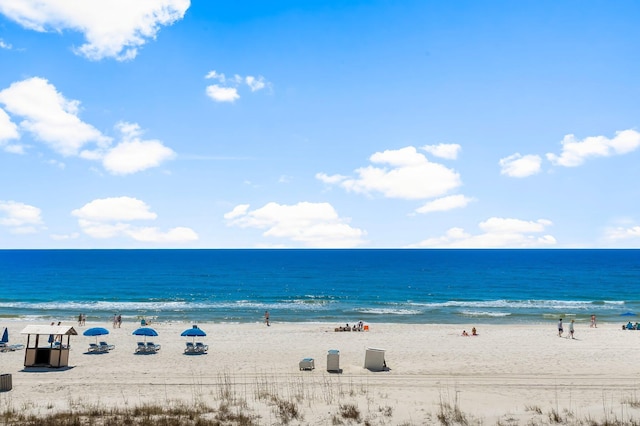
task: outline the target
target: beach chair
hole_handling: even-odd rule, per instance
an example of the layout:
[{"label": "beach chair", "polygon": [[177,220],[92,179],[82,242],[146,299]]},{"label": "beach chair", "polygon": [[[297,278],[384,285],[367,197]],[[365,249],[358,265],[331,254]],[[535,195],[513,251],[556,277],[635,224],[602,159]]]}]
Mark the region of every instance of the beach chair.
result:
[{"label": "beach chair", "polygon": [[95,343],[90,343],[89,345],[88,352],[101,352],[102,350],[101,346]]},{"label": "beach chair", "polygon": [[144,342],[137,342],[137,349],[136,347],[135,353],[142,353],[146,352],[147,348]]},{"label": "beach chair", "polygon": [[186,342],[186,347],[183,352],[188,354],[191,353],[195,353],[196,351],[194,343],[190,342]]},{"label": "beach chair", "polygon": [[115,349],[115,345],[111,344],[106,343],[108,342],[103,341],[99,342],[99,344],[100,348],[105,351],[110,351],[114,349]]},{"label": "beach chair", "polygon": [[160,350],[161,346],[162,345],[156,345],[155,343],[151,342],[147,342],[146,347],[147,352],[156,352]]},{"label": "beach chair", "polygon": [[206,345],[201,342],[197,342],[195,345],[196,352],[197,351],[201,353],[206,353],[208,350],[208,345]]}]

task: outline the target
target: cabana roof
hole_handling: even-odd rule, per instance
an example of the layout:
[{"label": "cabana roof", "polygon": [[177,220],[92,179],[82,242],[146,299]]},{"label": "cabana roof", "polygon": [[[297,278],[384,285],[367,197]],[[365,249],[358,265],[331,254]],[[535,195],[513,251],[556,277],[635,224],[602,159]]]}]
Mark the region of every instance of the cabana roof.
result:
[{"label": "cabana roof", "polygon": [[27,325],[21,332],[21,334],[26,334],[49,335],[76,335],[78,334],[73,327],[69,326],[33,325]]}]

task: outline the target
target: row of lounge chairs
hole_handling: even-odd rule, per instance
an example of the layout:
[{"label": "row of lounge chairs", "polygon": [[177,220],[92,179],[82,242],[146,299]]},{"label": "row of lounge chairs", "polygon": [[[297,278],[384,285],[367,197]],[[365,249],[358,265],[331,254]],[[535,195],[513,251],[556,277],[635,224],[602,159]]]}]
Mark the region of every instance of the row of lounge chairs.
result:
[{"label": "row of lounge chairs", "polygon": [[195,343],[191,342],[187,342],[186,347],[184,351],[185,354],[202,354],[207,352],[208,350],[208,346],[201,342],[197,342]]},{"label": "row of lounge chairs", "polygon": [[161,345],[153,343],[154,342],[146,342],[146,344],[143,342],[138,342],[138,345],[135,351],[135,353],[154,353],[159,351],[161,347]]},{"label": "row of lounge chairs", "polygon": [[107,344],[109,343],[102,341],[98,343],[90,343],[89,345],[88,352],[95,353],[102,353],[110,351],[114,349],[115,349],[115,345],[111,344]]},{"label": "row of lounge chairs", "polygon": [[24,345],[22,344],[10,344],[2,342],[0,342],[0,352],[9,352],[24,349]]}]

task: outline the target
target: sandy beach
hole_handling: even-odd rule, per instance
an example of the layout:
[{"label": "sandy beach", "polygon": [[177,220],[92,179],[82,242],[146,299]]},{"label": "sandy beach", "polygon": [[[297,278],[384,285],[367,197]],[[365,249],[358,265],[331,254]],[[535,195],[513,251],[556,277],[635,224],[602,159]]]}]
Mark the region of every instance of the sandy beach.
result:
[{"label": "sandy beach", "polygon": [[[159,335],[152,340],[162,346],[158,354],[134,355],[138,337],[131,334],[140,324],[127,321],[117,330],[109,323],[89,323],[81,327],[69,322],[80,334],[71,338],[70,369],[23,369],[24,350],[0,354],[0,373],[12,375],[13,390],[0,393],[0,411],[15,410],[42,415],[58,411],[97,407],[131,408],[148,404],[165,406],[207,404],[215,408],[224,402],[234,409],[256,416],[256,424],[273,425],[284,423],[277,410],[277,401],[291,401],[300,415],[289,424],[325,425],[347,420],[339,407],[355,407],[360,423],[394,425],[440,424],[439,415],[458,410],[472,424],[548,424],[554,415],[569,420],[640,419],[640,396],[637,392],[640,369],[637,359],[640,331],[623,331],[619,324],[599,324],[591,329],[587,318],[576,323],[575,339],[558,338],[555,321],[532,325],[477,325],[479,336],[461,337],[462,329],[469,331],[473,325],[438,325],[370,324],[369,332],[334,332],[335,324],[310,323],[234,324],[204,323],[198,324],[208,335],[200,340],[210,346],[206,355],[189,356],[182,353],[189,338],[179,336],[191,323],[152,323]],[[83,336],[82,332],[93,325],[108,328],[111,333],[103,339],[116,346],[106,354],[86,354],[88,346],[96,338]],[[366,347],[383,348],[388,371],[373,372],[363,368]],[[31,322],[7,322],[11,343],[26,343],[26,337],[19,332]],[[327,373],[327,353],[331,349],[338,349],[341,373]],[[300,372],[299,361],[304,358],[314,358],[315,370]]]}]

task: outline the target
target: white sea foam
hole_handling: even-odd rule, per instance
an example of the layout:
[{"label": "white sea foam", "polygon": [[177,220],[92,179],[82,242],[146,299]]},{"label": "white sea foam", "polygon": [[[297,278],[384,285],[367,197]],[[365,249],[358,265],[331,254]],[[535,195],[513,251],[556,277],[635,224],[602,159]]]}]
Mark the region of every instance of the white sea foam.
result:
[{"label": "white sea foam", "polygon": [[471,317],[506,317],[512,315],[511,313],[507,312],[500,312],[478,311],[474,311],[464,310],[459,312],[461,315]]},{"label": "white sea foam", "polygon": [[[453,301],[426,303],[411,302],[411,304],[429,309],[452,308],[482,308],[487,309],[491,308],[502,309],[537,309],[535,310],[545,309],[564,310],[562,309],[585,310],[592,310],[594,307],[594,301],[577,301],[555,300],[507,300],[502,299],[498,300],[478,301]],[[600,309],[619,309],[619,305],[624,305],[625,301],[612,301],[598,307]]]},{"label": "white sea foam", "polygon": [[362,308],[360,309],[354,309],[358,312],[365,314],[388,315],[419,315],[424,312],[418,310],[404,309],[379,308]]}]

